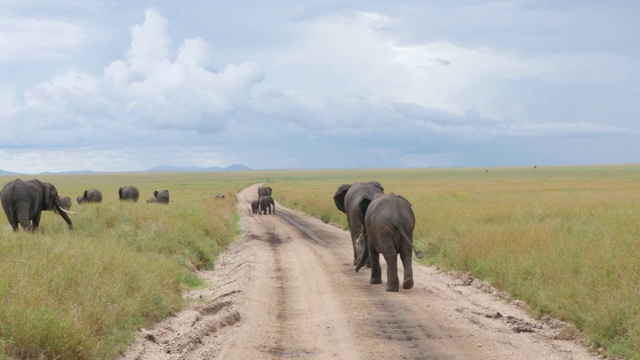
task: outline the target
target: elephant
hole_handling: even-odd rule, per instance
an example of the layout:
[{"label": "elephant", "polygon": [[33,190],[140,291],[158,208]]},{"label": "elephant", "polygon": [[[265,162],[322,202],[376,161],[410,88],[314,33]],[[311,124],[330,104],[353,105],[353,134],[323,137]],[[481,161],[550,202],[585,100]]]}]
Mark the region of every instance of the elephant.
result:
[{"label": "elephant", "polygon": [[137,187],[133,186],[123,186],[125,187],[120,187],[118,191],[119,197],[120,200],[125,201],[132,201],[137,202],[139,198],[139,191]]},{"label": "elephant", "polygon": [[73,229],[73,224],[67,213],[73,214],[63,208],[56,188],[53,184],[41,181],[36,179],[25,181],[18,178],[6,184],[0,192],[0,199],[6,216],[14,231],[18,231],[18,224],[26,231],[34,231],[38,229],[42,210],[53,211],[61,216],[68,225],[68,229]]},{"label": "elephant", "polygon": [[59,196],[59,200],[62,208],[68,211],[70,210],[72,203],[72,202],[71,198],[67,196],[65,197],[63,197]]},{"label": "elephant", "polygon": [[157,203],[168,204],[170,199],[169,192],[168,190],[163,190],[157,191],[157,190],[153,193],[155,200],[156,198]]},{"label": "elephant", "polygon": [[258,190],[258,198],[262,197],[263,196],[272,196],[272,188],[270,187],[259,187]]},{"label": "elephant", "polygon": [[335,205],[338,209],[346,214],[353,246],[353,265],[356,265],[362,251],[362,243],[357,241],[363,231],[363,224],[359,216],[359,204],[363,197],[367,196],[372,199],[375,194],[384,194],[384,187],[380,182],[374,181],[368,182],[356,182],[352,184],[343,184],[338,188],[333,197]]},{"label": "elephant", "polygon": [[98,203],[102,201],[103,197],[103,196],[100,190],[94,189],[89,189],[84,191],[83,195],[77,197],[77,200],[78,204],[88,203],[92,202],[96,202]]},{"label": "elephant", "polygon": [[397,292],[399,288],[397,257],[400,255],[404,270],[403,289],[411,289],[414,284],[412,265],[412,248],[416,253],[417,258],[422,258],[421,252],[417,251],[413,245],[413,232],[415,225],[415,216],[409,201],[402,196],[392,193],[388,194],[377,194],[372,197],[364,196],[359,203],[359,217],[364,224],[366,232],[362,237],[364,244],[364,251],[355,269],[357,273],[370,255],[371,271],[370,284],[381,284],[381,269],[379,255],[383,255],[387,264],[387,278],[386,291]]},{"label": "elephant", "polygon": [[259,210],[259,200],[255,199],[257,200],[252,200],[251,203],[252,212],[253,214],[257,214]]},{"label": "elephant", "polygon": [[272,209],[273,207],[273,212],[275,215],[275,204],[273,198],[270,196],[263,196],[259,198],[259,214],[270,214],[272,213]]},{"label": "elephant", "polygon": [[154,197],[151,197],[145,201],[148,203],[156,203],[157,201],[158,200]]}]

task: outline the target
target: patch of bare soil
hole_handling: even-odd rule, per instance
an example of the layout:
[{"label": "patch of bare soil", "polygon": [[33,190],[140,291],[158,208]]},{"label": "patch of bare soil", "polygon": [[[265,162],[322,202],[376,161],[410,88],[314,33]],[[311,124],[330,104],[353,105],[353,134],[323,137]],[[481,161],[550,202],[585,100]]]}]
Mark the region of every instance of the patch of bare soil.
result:
[{"label": "patch of bare soil", "polygon": [[[192,306],[150,329],[143,329],[123,359],[368,359],[599,359],[573,340],[571,327],[557,320],[537,321],[527,316],[522,303],[508,301],[502,294],[468,276],[453,276],[434,268],[414,264],[415,287],[395,293],[385,292],[384,285],[370,285],[368,268],[355,273],[352,263],[352,249],[348,232],[276,204],[276,215],[257,215],[251,213],[250,201],[257,196],[257,184],[242,191],[237,197],[243,235],[222,254],[215,270],[200,273],[210,284],[209,288],[190,292],[185,295],[195,300]],[[386,282],[386,270],[383,263],[383,282]]]}]

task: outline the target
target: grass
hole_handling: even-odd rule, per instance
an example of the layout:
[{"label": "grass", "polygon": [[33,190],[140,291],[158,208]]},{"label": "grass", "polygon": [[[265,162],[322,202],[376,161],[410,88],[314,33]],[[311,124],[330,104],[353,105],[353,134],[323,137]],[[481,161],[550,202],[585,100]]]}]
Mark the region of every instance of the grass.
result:
[{"label": "grass", "polygon": [[[213,269],[218,254],[235,238],[237,219],[235,193],[248,185],[246,181],[229,178],[228,174],[109,174],[105,175],[39,176],[41,180],[54,183],[61,194],[74,198],[72,219],[76,228],[72,231],[66,230],[66,224],[58,215],[51,212],[43,212],[40,231],[34,234],[20,232],[14,234],[5,219],[0,227],[0,346],[6,358],[105,359],[112,358],[129,344],[136,331],[166,317],[184,306],[181,294],[185,288],[203,286],[202,280],[193,275],[192,269]],[[137,203],[119,202],[117,192],[119,186],[133,184],[140,188],[142,199]],[[105,198],[101,204],[76,205],[75,198],[88,188],[99,188]],[[157,189],[169,189],[173,201],[170,205],[148,204],[144,201]],[[225,199],[215,199],[215,194],[225,194]],[[4,184],[13,178],[4,177]]]},{"label": "grass", "polygon": [[[238,233],[235,194],[252,183],[267,182],[279,202],[346,229],[346,217],[334,207],[332,196],[341,184],[378,179],[385,187],[385,193],[399,193],[411,201],[416,214],[415,245],[426,253],[424,263],[473,274],[529,304],[534,316],[550,315],[574,323],[594,347],[604,347],[609,355],[640,359],[640,271],[640,166],[597,166],[587,167],[440,169],[283,171],[193,174],[121,174],[40,176],[41,180],[54,182],[61,194],[74,198],[88,188],[99,188],[103,193],[103,203],[72,207],[75,231],[68,231],[62,218],[50,212],[43,213],[40,234],[12,233],[8,224],[0,225],[0,349],[8,358],[109,359],[127,346],[137,328],[144,327],[184,307],[180,294],[187,287],[204,286],[192,273],[193,268],[214,269],[217,256]],[[117,187],[130,184],[140,187],[140,203],[120,203],[117,197]],[[173,202],[167,206],[143,203],[157,189],[169,189]],[[224,194],[226,199],[215,199],[215,194]],[[1,177],[6,183],[14,177]]]},{"label": "grass", "polygon": [[640,286],[640,220],[640,166],[606,166],[596,167],[474,169],[432,169],[412,170],[321,172],[273,184],[279,201],[347,229],[346,218],[333,206],[331,197],[340,184],[361,181],[378,180],[384,185],[386,193],[393,192],[403,195],[412,202],[417,221],[414,237],[416,245],[428,254],[423,262],[445,268],[470,273],[508,292],[512,297],[524,300],[530,305],[534,316],[550,315],[574,323],[593,347],[605,347],[610,355],[623,356],[629,359],[640,359]]}]

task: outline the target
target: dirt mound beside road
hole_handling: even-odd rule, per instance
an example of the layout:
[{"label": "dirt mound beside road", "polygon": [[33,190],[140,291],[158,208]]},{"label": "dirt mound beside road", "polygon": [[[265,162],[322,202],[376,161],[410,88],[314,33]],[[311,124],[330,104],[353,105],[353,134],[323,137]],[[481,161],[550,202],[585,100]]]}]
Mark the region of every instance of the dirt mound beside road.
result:
[{"label": "dirt mound beside road", "polygon": [[[564,324],[557,322],[550,325],[529,318],[517,303],[509,303],[482,286],[468,286],[477,282],[472,279],[453,277],[434,268],[414,264],[414,289],[392,293],[384,292],[384,285],[370,285],[368,268],[356,274],[354,270],[350,237],[347,232],[276,204],[276,215],[252,215],[250,203],[257,192],[258,183],[242,191],[238,196],[238,209],[241,215],[240,224],[245,233],[222,254],[215,270],[199,273],[211,284],[209,288],[190,292],[186,295],[197,300],[192,306],[150,329],[143,329],[123,359],[269,359],[292,358],[317,359],[363,359],[373,357],[383,359],[598,359],[573,341],[556,340],[564,331]],[[387,273],[383,267],[383,283]]]}]

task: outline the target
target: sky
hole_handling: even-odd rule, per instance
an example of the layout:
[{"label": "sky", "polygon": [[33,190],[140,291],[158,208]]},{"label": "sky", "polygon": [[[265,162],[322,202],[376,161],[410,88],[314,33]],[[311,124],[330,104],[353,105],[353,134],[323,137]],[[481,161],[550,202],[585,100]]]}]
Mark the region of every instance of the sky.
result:
[{"label": "sky", "polygon": [[640,1],[553,0],[453,1],[427,0],[304,0],[171,1],[167,0],[0,0],[0,169],[28,174],[73,171],[141,171],[161,165],[211,167],[241,164],[256,169],[387,168],[541,166],[640,163]]}]

